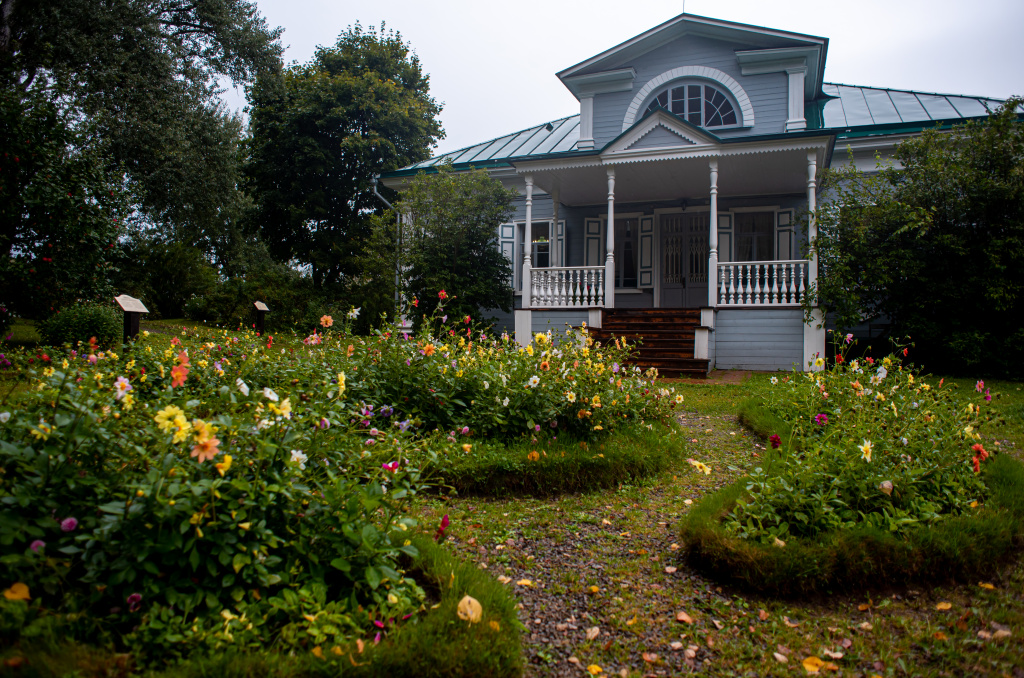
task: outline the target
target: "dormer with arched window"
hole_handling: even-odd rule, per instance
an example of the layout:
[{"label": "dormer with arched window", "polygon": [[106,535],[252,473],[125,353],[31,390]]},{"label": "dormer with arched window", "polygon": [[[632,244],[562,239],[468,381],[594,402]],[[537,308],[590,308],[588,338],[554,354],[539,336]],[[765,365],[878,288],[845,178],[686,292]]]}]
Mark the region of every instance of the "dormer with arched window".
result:
[{"label": "dormer with arched window", "polygon": [[660,107],[696,126],[710,129],[734,127],[739,125],[740,121],[735,104],[722,90],[708,83],[699,81],[685,81],[674,83],[653,96],[645,111],[650,112]]}]

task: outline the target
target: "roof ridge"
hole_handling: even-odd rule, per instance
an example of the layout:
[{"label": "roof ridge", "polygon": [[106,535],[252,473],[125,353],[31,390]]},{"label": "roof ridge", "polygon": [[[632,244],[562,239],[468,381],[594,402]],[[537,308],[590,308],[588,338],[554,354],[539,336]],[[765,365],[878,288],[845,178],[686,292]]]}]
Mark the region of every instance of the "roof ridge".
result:
[{"label": "roof ridge", "polygon": [[895,92],[901,92],[934,96],[967,98],[972,99],[979,99],[989,101],[995,101],[1004,102],[1008,99],[988,96],[980,96],[965,94],[960,94],[933,92],[918,90],[874,86],[856,85],[847,83],[829,82],[822,82],[823,87],[827,85],[846,87],[861,89],[868,89]]}]

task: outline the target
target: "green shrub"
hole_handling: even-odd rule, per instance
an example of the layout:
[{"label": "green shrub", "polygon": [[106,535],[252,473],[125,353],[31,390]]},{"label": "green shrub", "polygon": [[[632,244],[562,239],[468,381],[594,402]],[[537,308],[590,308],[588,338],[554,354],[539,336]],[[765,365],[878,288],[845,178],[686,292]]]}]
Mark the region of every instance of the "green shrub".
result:
[{"label": "green shrub", "polygon": [[100,345],[108,346],[120,341],[123,335],[123,315],[111,305],[107,304],[84,303],[63,309],[39,324],[38,331],[45,344],[56,346],[67,344],[75,345],[79,342],[87,342],[94,336]]}]

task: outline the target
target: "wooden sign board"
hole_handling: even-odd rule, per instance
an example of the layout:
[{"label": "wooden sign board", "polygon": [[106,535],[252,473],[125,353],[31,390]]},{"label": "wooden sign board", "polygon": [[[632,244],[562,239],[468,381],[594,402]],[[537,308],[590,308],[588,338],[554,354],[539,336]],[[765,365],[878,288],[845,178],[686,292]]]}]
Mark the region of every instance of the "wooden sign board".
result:
[{"label": "wooden sign board", "polygon": [[120,295],[114,299],[125,313],[149,313],[148,309],[145,306],[139,299],[126,295]]},{"label": "wooden sign board", "polygon": [[261,301],[256,301],[254,305],[257,311],[267,312],[270,310],[265,303]]}]

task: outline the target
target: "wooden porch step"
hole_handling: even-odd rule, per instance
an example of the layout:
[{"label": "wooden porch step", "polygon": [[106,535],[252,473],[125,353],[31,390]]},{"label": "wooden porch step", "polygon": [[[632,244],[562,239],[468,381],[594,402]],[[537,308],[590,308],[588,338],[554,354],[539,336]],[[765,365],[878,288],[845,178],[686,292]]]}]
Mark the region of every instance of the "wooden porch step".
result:
[{"label": "wooden porch step", "polygon": [[694,359],[695,331],[700,325],[700,309],[614,309],[604,311],[601,328],[589,330],[595,341],[606,343],[617,337],[641,344],[635,348],[629,363],[639,366],[643,369],[654,367],[665,377],[703,377],[707,374],[709,361]]}]

